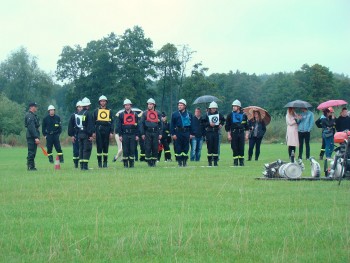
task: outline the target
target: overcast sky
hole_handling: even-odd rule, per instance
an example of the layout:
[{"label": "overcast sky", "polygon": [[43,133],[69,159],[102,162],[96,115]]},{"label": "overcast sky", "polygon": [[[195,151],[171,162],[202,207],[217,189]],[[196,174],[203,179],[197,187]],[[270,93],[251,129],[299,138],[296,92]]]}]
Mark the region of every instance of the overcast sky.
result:
[{"label": "overcast sky", "polygon": [[252,74],[284,72],[293,72],[306,63],[310,65],[317,63],[327,67],[334,72],[350,75],[350,0],[206,0],[45,0],[0,0],[0,62],[4,61],[11,52],[23,46],[33,55],[37,57],[40,68],[47,72],[54,72],[63,46],[73,46],[78,44],[84,47],[89,41],[100,39],[112,32],[122,35],[126,29],[137,25],[142,27],[146,36],[152,40],[156,51],[168,43],[179,45],[187,44],[196,53],[191,64],[202,62],[204,66],[209,68],[209,73],[226,73],[238,70]]}]

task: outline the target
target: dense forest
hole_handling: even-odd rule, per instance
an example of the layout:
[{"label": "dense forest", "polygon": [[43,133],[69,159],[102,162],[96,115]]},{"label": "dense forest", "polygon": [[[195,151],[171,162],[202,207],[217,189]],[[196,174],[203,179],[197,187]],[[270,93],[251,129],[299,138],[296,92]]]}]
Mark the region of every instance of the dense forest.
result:
[{"label": "dense forest", "polygon": [[[54,75],[50,75],[39,68],[36,59],[23,47],[12,52],[5,61],[0,63],[0,135],[23,134],[23,118],[27,103],[35,100],[39,105],[39,118],[43,117],[49,104],[54,104],[65,125],[78,100],[87,96],[93,103],[93,107],[97,107],[97,101],[100,94],[108,97],[110,107],[115,110],[122,108],[122,101],[128,97],[137,107],[145,108],[147,99],[152,96],[157,102],[158,110],[169,113],[176,109],[177,101],[181,98],[186,99],[191,110],[196,106],[191,103],[199,96],[208,94],[220,97],[219,110],[225,114],[231,110],[231,104],[234,99],[239,99],[243,106],[255,105],[263,107],[273,114],[285,114],[283,107],[290,100],[300,99],[308,101],[316,108],[320,102],[330,99],[350,99],[350,77],[332,72],[324,65],[317,64],[313,65],[304,64],[294,72],[281,72],[273,74],[257,75],[238,71],[225,73],[207,74],[208,68],[199,61],[192,61],[192,56],[196,52],[186,45],[180,46],[169,43],[165,44],[160,50],[154,50],[152,39],[145,37],[142,27],[136,26],[131,29],[127,29],[121,36],[112,33],[98,40],[92,40],[84,47],[78,46],[64,46],[57,62],[57,69]],[[234,60],[231,68],[235,67]]]}]

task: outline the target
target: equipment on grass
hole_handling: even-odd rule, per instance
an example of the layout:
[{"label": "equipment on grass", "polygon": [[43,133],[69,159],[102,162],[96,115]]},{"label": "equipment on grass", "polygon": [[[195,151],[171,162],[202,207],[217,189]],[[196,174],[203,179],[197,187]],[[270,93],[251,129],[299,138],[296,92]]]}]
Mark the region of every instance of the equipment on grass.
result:
[{"label": "equipment on grass", "polygon": [[290,163],[292,162],[287,163],[279,159],[277,161],[270,163],[264,165],[265,169],[265,171],[263,171],[263,175],[268,178],[287,178],[296,179],[301,177],[302,172],[304,169],[304,165],[300,159],[297,163]]},{"label": "equipment on grass", "polygon": [[311,170],[311,175],[313,178],[317,178],[320,177],[321,173],[321,169],[320,164],[316,161],[314,157],[312,157],[310,158]]},{"label": "equipment on grass", "polygon": [[55,170],[60,170],[60,160],[58,155],[57,154],[55,161]]}]

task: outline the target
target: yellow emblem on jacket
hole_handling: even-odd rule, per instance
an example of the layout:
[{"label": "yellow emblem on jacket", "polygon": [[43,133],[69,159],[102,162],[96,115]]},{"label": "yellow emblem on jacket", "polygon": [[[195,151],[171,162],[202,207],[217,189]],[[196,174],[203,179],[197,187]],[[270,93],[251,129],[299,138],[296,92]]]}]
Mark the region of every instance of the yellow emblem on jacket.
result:
[{"label": "yellow emblem on jacket", "polygon": [[110,110],[106,109],[99,109],[98,112],[97,117],[97,121],[103,121],[107,122],[111,121],[110,116]]}]

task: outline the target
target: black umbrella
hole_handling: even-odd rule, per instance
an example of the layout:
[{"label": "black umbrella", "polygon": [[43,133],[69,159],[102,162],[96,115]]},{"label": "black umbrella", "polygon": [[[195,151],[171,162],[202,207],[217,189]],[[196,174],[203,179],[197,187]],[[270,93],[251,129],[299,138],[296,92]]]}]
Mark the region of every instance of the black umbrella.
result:
[{"label": "black umbrella", "polygon": [[195,99],[196,100],[192,103],[195,104],[206,103],[210,103],[214,101],[216,102],[221,101],[221,100],[214,96],[210,95],[205,95],[201,96]]},{"label": "black umbrella", "polygon": [[285,108],[311,108],[312,106],[311,104],[305,101],[299,100],[296,100],[292,101],[288,103],[283,107]]}]

